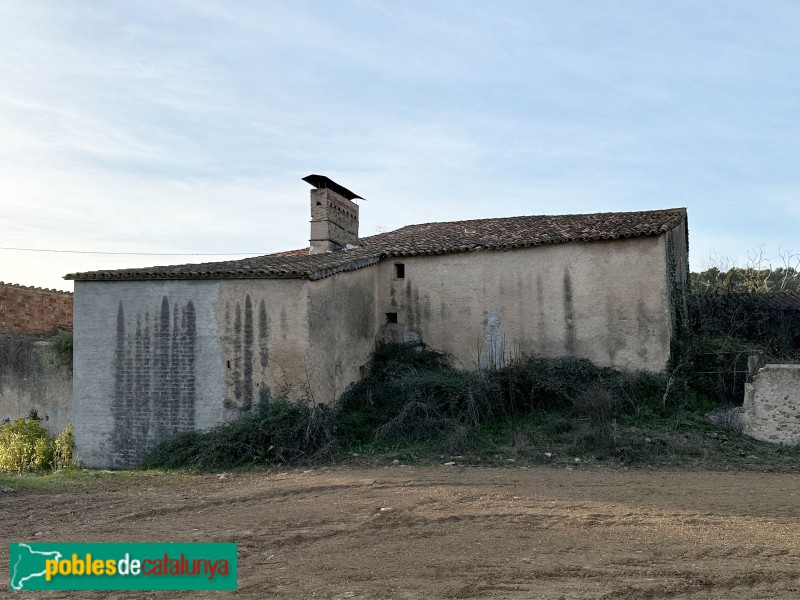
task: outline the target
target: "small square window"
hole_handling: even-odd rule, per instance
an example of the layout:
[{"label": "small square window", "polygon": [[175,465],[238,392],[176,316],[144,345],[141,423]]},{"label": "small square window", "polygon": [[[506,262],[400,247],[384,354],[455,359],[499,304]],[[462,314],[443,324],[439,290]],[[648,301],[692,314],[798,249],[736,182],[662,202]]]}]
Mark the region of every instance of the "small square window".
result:
[{"label": "small square window", "polygon": [[386,323],[389,324],[397,324],[398,322],[398,313],[394,312],[389,312],[384,314],[386,314]]},{"label": "small square window", "polygon": [[398,279],[404,279],[405,277],[405,267],[403,263],[395,263],[394,266],[394,270],[395,278]]}]

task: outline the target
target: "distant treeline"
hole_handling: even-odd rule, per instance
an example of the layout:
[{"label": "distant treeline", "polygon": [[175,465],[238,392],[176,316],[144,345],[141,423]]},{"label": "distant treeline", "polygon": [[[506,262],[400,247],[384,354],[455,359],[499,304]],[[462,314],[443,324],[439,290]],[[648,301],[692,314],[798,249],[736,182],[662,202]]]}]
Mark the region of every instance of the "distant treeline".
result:
[{"label": "distant treeline", "polygon": [[782,291],[800,291],[800,273],[793,267],[780,267],[772,269],[762,269],[747,267],[735,267],[723,271],[716,267],[712,267],[702,272],[690,274],[690,283],[692,292],[696,294],[741,293],[764,293]]}]

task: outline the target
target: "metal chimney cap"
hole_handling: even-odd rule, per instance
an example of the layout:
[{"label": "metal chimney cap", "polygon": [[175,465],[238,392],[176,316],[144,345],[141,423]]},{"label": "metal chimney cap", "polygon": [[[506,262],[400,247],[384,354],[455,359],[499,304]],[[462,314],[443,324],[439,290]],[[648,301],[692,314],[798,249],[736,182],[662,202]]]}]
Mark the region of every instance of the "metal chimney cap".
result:
[{"label": "metal chimney cap", "polygon": [[311,174],[301,179],[318,189],[329,189],[344,197],[349,200],[359,199],[366,200],[362,197],[357,195],[353,192],[331,180],[331,179],[323,175]]}]

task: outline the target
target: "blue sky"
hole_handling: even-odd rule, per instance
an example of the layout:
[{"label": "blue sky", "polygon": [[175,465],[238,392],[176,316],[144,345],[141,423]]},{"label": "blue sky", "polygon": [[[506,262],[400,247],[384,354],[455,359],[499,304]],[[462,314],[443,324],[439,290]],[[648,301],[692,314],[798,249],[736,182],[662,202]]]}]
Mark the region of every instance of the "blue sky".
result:
[{"label": "blue sky", "polygon": [[[0,13],[0,246],[108,252],[179,253],[265,253],[305,246],[308,236],[308,186],[300,178],[311,173],[325,174],[363,196],[360,231],[364,236],[412,223],[503,216],[688,207],[692,270],[703,269],[712,253],[746,260],[747,251],[762,246],[767,259],[779,264],[778,248],[800,250],[800,4],[796,2],[609,0],[563,2],[369,1],[216,2],[212,1],[42,2],[3,0]],[[231,257],[55,254],[0,250],[0,281],[72,289],[61,277],[71,271],[207,261]]]}]

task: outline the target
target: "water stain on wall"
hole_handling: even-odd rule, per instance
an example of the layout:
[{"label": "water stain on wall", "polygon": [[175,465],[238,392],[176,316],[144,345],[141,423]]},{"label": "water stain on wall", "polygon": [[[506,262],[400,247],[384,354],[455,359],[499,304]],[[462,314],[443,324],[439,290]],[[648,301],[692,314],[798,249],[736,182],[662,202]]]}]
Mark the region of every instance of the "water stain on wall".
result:
[{"label": "water stain on wall", "polygon": [[[268,343],[270,331],[268,313],[267,313],[265,301],[262,299],[259,303],[259,309],[258,318],[259,326],[258,331],[259,363],[263,374],[266,373],[269,362],[269,352]],[[263,403],[267,401],[269,397],[269,390],[265,382],[259,386],[258,392],[259,402]]]},{"label": "water stain on wall", "polygon": [[[337,278],[313,288],[308,297],[308,326],[310,358],[307,368],[314,372],[332,373],[334,377],[328,377],[309,391],[318,398],[337,399],[347,385],[357,377],[359,366],[367,362],[369,350],[374,342],[376,333],[376,305],[374,280],[354,275],[354,278]],[[389,333],[393,326],[384,324],[383,333]]]},{"label": "water stain on wall", "polygon": [[282,334],[282,339],[287,339],[289,330],[288,323],[288,316],[285,307],[281,307],[280,322]]},{"label": "water stain on wall", "polygon": [[269,362],[270,321],[264,300],[258,301],[257,309],[250,294],[246,294],[243,301],[225,302],[225,316],[222,337],[223,352],[225,356],[228,392],[225,399],[225,407],[245,412],[250,411],[257,402],[267,401],[270,394],[265,380]]},{"label": "water stain on wall", "polygon": [[245,297],[244,314],[243,343],[242,347],[243,365],[242,398],[242,409],[247,412],[252,408],[253,402],[253,342],[254,338],[252,301],[249,294]]},{"label": "water stain on wall", "polygon": [[652,323],[643,299],[640,298],[637,302],[637,309],[636,313],[637,325],[637,355],[642,362],[646,363],[648,358],[648,339],[650,336],[650,324]]},{"label": "water stain on wall", "polygon": [[617,362],[619,353],[625,349],[629,342],[628,328],[625,322],[628,318],[629,313],[619,303],[609,299],[605,299],[605,313],[606,346],[608,354],[609,360],[612,364]]},{"label": "water stain on wall", "polygon": [[544,288],[541,274],[537,274],[536,279],[536,301],[537,323],[539,340],[541,345],[546,345],[546,338],[545,338],[547,330],[546,315],[546,306],[544,298]]},{"label": "water stain on wall", "polygon": [[564,308],[566,335],[565,338],[565,346],[566,354],[571,355],[575,354],[576,348],[576,340],[574,304],[572,279],[567,269],[564,274],[563,284],[564,292]]},{"label": "water stain on wall", "polygon": [[112,460],[115,465],[128,466],[135,463],[143,452],[153,443],[173,433],[195,429],[196,371],[196,314],[193,302],[174,302],[171,308],[169,299],[164,295],[159,307],[153,307],[153,311],[140,311],[135,317],[135,327],[129,327],[123,302],[119,301],[115,336],[113,417],[114,421],[113,437],[116,453]]}]

